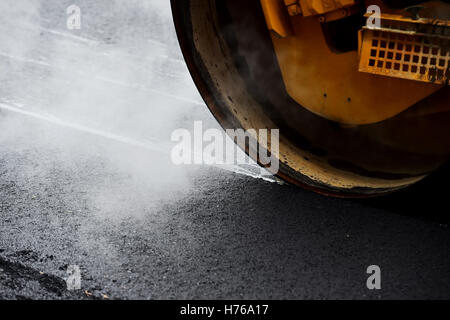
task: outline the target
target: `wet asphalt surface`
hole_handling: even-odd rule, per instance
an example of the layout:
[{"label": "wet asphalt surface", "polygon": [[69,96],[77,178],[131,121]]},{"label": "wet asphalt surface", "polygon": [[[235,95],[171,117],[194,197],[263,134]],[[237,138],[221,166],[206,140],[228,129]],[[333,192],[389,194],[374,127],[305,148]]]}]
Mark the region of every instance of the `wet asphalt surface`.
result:
[{"label": "wet asphalt surface", "polygon": [[[172,130],[182,127],[191,128],[193,121],[202,120],[209,127],[217,127],[195,91],[177,46],[166,0],[142,1],[77,1],[83,11],[82,30],[69,32],[65,28],[66,8],[73,1],[8,1],[1,2],[0,45],[0,230],[0,299],[347,299],[450,298],[450,236],[448,208],[448,169],[406,191],[380,199],[350,200],[329,198],[290,186],[262,180],[214,167],[198,166],[173,167],[170,163],[168,141]],[[366,267],[379,264],[382,272],[382,290],[371,291],[366,288]],[[67,290],[67,269],[74,264],[81,269],[81,290]]]},{"label": "wet asphalt surface", "polygon": [[[38,144],[29,136],[23,135],[21,147],[10,148],[4,140],[0,147],[0,299],[313,299],[343,299],[450,298],[450,268],[447,190],[438,188],[445,178],[444,174],[399,194],[380,199],[364,200],[346,200],[329,198],[293,187],[264,181],[214,168],[184,169],[189,187],[170,198],[152,197],[154,190],[151,186],[136,182],[129,173],[116,171],[103,156],[105,149],[114,150],[116,143],[82,134],[79,139],[89,139],[98,153],[97,159],[85,150],[79,150],[69,165],[56,157],[62,146]],[[380,265],[382,272],[382,291],[369,291],[366,287],[366,267],[373,264]],[[68,291],[64,280],[68,265],[78,265],[82,271],[82,290]],[[62,135],[66,129],[43,126],[29,122],[30,132]]]}]

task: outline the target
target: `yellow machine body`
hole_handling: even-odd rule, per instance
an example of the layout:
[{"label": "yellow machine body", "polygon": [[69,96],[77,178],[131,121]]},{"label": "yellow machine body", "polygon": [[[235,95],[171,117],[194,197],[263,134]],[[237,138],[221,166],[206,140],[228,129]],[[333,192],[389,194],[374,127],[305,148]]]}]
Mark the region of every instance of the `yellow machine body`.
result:
[{"label": "yellow machine body", "polygon": [[[427,63],[437,62],[443,76],[429,68],[422,76],[411,74],[412,64],[405,72],[406,54],[401,52],[401,66],[389,69],[389,50],[398,55],[400,41],[395,41],[393,50],[387,40],[384,58],[380,41],[375,56],[371,56],[374,42],[379,35],[364,26],[366,10],[374,4],[381,9],[381,26],[391,40],[400,40],[398,24],[405,23],[413,29],[448,23],[450,8],[448,1],[424,1],[423,19],[414,20],[404,7],[399,8],[397,1],[390,0],[171,0],[176,30],[187,65],[198,88],[208,107],[224,129],[278,129],[280,134],[277,152],[280,165],[276,175],[287,182],[333,196],[364,197],[389,193],[416,183],[450,160],[450,91],[444,70],[448,65],[448,54],[444,58],[446,35],[433,30],[426,35],[439,38],[440,44],[430,49]],[[258,149],[272,153],[272,142],[254,136]],[[237,144],[251,156],[257,152],[255,144],[245,144],[237,140]],[[421,44],[421,56],[425,57],[427,42],[409,41],[413,46]],[[256,162],[261,163],[258,157],[252,156]]]},{"label": "yellow machine body", "polygon": [[[384,72],[360,72],[368,70],[360,70],[360,57],[358,52],[354,51],[339,53],[333,53],[327,44],[322,32],[320,14],[325,13],[323,5],[326,1],[300,1],[301,8],[310,7],[315,3],[322,3],[315,6],[318,15],[312,15],[310,10],[307,15],[300,14],[292,16],[286,10],[286,3],[279,0],[261,0],[265,16],[268,23],[268,28],[273,31],[272,40],[287,91],[291,97],[303,107],[318,115],[343,124],[356,125],[375,123],[395,116],[421,100],[439,90],[445,84],[428,81],[423,82],[411,81],[406,77],[386,77]],[[337,7],[338,1],[330,2],[334,4],[330,10],[343,9],[353,1],[341,1],[341,7]],[[395,12],[383,6],[382,1],[371,1],[381,8],[383,12]]]}]

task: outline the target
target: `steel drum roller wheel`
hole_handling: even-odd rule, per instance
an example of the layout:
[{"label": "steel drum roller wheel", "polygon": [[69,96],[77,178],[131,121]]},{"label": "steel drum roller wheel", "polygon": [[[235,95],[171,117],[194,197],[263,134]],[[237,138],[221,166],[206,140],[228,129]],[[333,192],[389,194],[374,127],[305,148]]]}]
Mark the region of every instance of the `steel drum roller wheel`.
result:
[{"label": "steel drum roller wheel", "polygon": [[175,25],[182,51],[194,81],[211,112],[225,129],[280,128],[280,169],[277,175],[285,181],[325,194],[343,197],[365,197],[383,194],[404,188],[422,179],[448,160],[450,152],[450,111],[431,111],[442,105],[447,105],[450,100],[450,87],[444,87],[397,115],[381,122],[361,125],[347,125],[330,120],[309,111],[291,98],[286,90],[259,0],[237,1],[190,0],[182,1],[172,0],[172,8]]}]

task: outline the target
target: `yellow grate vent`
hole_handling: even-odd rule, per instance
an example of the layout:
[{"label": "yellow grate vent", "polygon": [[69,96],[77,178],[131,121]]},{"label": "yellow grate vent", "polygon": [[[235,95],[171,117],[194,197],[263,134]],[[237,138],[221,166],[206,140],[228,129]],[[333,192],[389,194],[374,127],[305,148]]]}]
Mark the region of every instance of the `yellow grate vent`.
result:
[{"label": "yellow grate vent", "polygon": [[360,56],[359,71],[386,76],[415,80],[439,84],[449,84],[450,76],[450,30],[447,26],[427,24],[423,22],[416,22],[396,21],[387,19],[383,21],[383,26],[379,29],[375,29],[363,28],[360,32]]}]

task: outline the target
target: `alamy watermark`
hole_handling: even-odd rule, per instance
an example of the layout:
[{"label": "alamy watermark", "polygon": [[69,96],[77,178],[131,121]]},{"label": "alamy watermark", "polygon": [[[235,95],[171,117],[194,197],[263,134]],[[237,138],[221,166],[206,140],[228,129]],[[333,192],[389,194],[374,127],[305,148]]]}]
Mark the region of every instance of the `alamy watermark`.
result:
[{"label": "alamy watermark", "polygon": [[75,265],[69,265],[66,272],[68,276],[65,280],[66,280],[67,290],[70,291],[80,290],[81,288],[81,271],[79,266]]},{"label": "alamy watermark", "polygon": [[370,275],[367,280],[366,285],[369,290],[381,290],[381,268],[377,265],[372,265],[367,268],[366,273]]},{"label": "alamy watermark", "polygon": [[370,5],[367,9],[367,14],[369,15],[366,22],[366,27],[370,29],[380,29],[381,27],[381,8],[377,5]]},{"label": "alamy watermark", "polygon": [[[255,160],[273,174],[277,173],[279,169],[279,129],[228,129],[224,131],[218,129],[212,128],[204,130],[202,121],[195,121],[193,131],[181,128],[173,131],[171,137],[171,141],[177,143],[173,148],[171,154],[172,162],[176,165],[185,165],[200,164],[212,165],[235,164],[239,165],[244,164],[250,164],[251,160],[247,157],[240,157],[236,144],[246,151],[250,157]],[[271,148],[269,153],[266,147],[268,144]]]},{"label": "alamy watermark", "polygon": [[66,23],[67,29],[72,30],[77,30],[81,29],[81,9],[79,6],[75,5],[69,5],[71,6],[67,7],[66,12],[68,16]]}]

